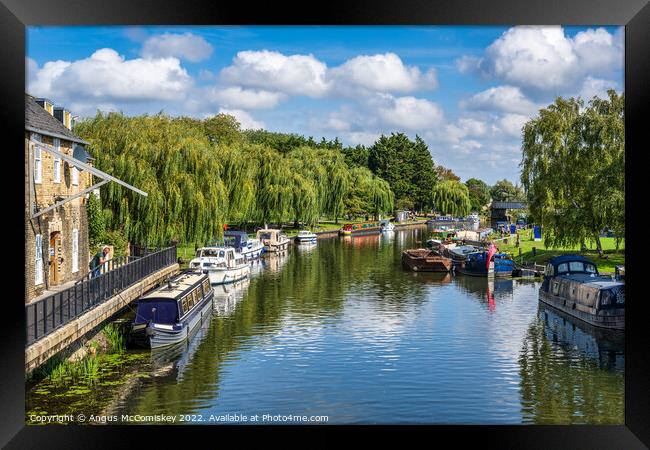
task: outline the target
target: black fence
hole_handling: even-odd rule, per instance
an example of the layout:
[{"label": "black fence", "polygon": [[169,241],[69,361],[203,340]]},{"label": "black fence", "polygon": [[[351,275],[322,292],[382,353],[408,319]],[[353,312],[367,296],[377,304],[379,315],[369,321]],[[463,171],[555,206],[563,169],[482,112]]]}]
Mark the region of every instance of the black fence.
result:
[{"label": "black fence", "polygon": [[93,308],[151,274],[177,262],[177,247],[173,246],[156,252],[151,252],[141,257],[130,257],[122,259],[117,259],[113,265],[108,265],[103,268],[104,272],[96,276],[91,272],[72,287],[26,305],[26,345],[32,344],[87,311]]}]

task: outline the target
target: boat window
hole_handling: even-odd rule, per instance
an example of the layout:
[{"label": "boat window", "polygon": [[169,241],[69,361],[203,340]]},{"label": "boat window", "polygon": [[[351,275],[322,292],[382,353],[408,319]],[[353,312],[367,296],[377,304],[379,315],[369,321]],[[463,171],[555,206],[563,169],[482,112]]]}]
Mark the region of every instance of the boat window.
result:
[{"label": "boat window", "polygon": [[203,290],[204,294],[206,294],[210,291],[210,287],[209,280],[207,279],[203,281]]},{"label": "boat window", "polygon": [[562,263],[558,265],[558,273],[567,273],[568,271],[568,264],[566,263]]},{"label": "boat window", "polygon": [[221,250],[220,252],[219,250],[218,256],[220,257],[224,257],[225,254],[223,250]]},{"label": "boat window", "polygon": [[188,312],[190,308],[188,296],[185,296],[181,301],[181,310],[183,315],[187,313]]},{"label": "boat window", "polygon": [[135,323],[146,323],[150,321],[162,324],[171,324],[176,323],[178,314],[176,301],[172,299],[153,299],[151,300],[143,301],[139,302],[136,313]]},{"label": "boat window", "polygon": [[580,261],[571,261],[569,264],[569,270],[572,272],[584,272],[584,263]]},{"label": "boat window", "polygon": [[592,264],[586,263],[584,264],[585,270],[585,272],[592,273],[596,273],[596,267]]}]

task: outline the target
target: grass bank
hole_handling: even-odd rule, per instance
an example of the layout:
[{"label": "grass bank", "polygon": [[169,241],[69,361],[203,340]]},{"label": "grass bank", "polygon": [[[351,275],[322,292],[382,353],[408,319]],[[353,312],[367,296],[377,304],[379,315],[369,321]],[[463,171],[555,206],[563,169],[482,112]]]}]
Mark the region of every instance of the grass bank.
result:
[{"label": "grass bank", "polygon": [[[594,261],[597,265],[599,272],[614,272],[616,265],[625,265],[625,241],[621,241],[618,252],[616,249],[616,239],[607,237],[601,238],[601,242],[604,252],[604,257],[600,258],[597,251],[595,242],[586,242],[588,249],[587,251],[580,251],[580,246],[557,248],[545,248],[543,241],[536,241],[532,240],[532,230],[520,230],[520,243],[518,248],[516,245],[516,238],[514,237],[508,240],[507,244],[502,241],[494,242],[500,251],[511,254],[517,262],[522,261],[545,265],[552,257],[565,254],[580,254]],[[533,247],[536,251],[533,255]],[[521,257],[519,252],[521,248]]]}]

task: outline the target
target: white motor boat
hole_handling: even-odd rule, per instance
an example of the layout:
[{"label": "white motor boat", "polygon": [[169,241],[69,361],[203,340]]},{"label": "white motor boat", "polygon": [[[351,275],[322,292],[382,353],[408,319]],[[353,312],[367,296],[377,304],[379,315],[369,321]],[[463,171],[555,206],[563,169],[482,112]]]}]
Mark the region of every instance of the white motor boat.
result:
[{"label": "white motor boat", "polygon": [[387,219],[384,219],[380,221],[381,227],[381,231],[384,232],[389,232],[394,231],[395,227],[394,224]]},{"label": "white motor boat", "polygon": [[268,229],[267,228],[258,230],[256,236],[262,243],[264,247],[267,252],[280,252],[284,251],[288,249],[289,241],[288,237],[278,229]]},{"label": "white motor boat", "polygon": [[317,235],[314,233],[310,231],[306,230],[303,230],[299,231],[295,239],[298,244],[316,244],[317,240]]},{"label": "white motor boat", "polygon": [[259,239],[250,239],[245,231],[231,230],[224,231],[224,241],[226,246],[235,248],[238,252],[242,254],[246,260],[252,260],[260,257],[264,250],[264,246]]},{"label": "white motor boat", "polygon": [[190,261],[190,269],[200,271],[208,275],[211,284],[223,284],[232,283],[248,277],[250,273],[250,266],[246,261],[244,256],[231,247],[202,247],[197,250],[195,258]]}]

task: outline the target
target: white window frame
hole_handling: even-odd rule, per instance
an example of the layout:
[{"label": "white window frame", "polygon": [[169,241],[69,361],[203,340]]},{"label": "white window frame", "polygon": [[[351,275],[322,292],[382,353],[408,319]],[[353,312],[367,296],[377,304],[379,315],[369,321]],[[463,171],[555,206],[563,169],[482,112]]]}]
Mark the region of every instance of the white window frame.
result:
[{"label": "white window frame", "polygon": [[[34,159],[33,157],[34,163],[34,173],[33,175],[34,179],[34,183],[38,184],[42,184],[42,149],[38,146],[34,146]],[[32,136],[32,140],[36,142],[41,143],[41,138],[39,134],[33,132]]]},{"label": "white window frame", "polygon": [[74,228],[72,231],[72,265],[71,272],[74,273],[78,272],[79,268],[79,242],[78,240],[79,236],[78,229]]},{"label": "white window frame", "polygon": [[[53,174],[53,183],[61,183],[61,168],[62,162],[61,158],[55,155],[54,157]],[[54,146],[57,151],[61,151],[60,138],[54,138]]]},{"label": "white window frame", "polygon": [[42,234],[36,234],[35,239],[35,265],[34,263],[35,271],[35,285],[43,284],[44,280],[43,267],[42,242]]}]

